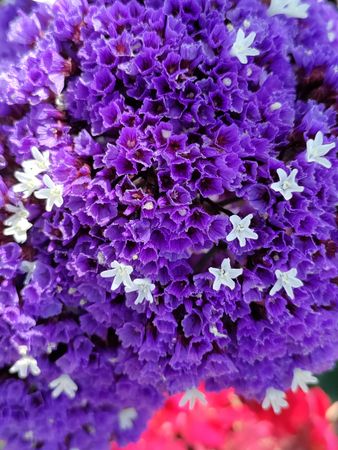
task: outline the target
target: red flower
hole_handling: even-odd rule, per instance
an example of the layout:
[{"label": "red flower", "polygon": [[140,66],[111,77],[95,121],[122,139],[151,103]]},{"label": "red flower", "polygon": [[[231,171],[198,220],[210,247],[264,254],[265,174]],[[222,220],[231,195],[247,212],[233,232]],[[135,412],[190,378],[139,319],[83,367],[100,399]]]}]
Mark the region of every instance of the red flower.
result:
[{"label": "red flower", "polygon": [[[314,388],[307,394],[300,392],[296,394],[288,393],[288,400],[290,407],[277,416],[271,411],[264,411],[257,403],[243,403],[236,395],[232,389],[226,390],[219,393],[207,393],[208,403],[206,407],[198,403],[192,411],[178,406],[180,395],[168,399],[165,405],[153,418],[150,422],[148,428],[137,443],[127,445],[123,450],[186,450],[191,448],[198,450],[338,450],[338,440],[331,425],[325,417],[325,413],[330,405],[330,401],[324,392],[318,388]],[[119,450],[118,446],[114,443],[111,450]]]}]

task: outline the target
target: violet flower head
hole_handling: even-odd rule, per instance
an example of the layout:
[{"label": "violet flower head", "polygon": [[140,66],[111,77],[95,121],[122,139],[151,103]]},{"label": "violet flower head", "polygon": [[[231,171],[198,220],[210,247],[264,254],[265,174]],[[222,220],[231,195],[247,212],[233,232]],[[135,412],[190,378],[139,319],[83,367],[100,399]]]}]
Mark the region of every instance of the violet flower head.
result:
[{"label": "violet flower head", "polygon": [[285,393],[317,382],[314,375],[330,368],[338,358],[337,234],[335,211],[337,182],[336,123],[338,77],[338,12],[330,2],[311,0],[122,0],[15,0],[0,2],[0,363],[2,372],[0,387],[0,438],[9,450],[42,449],[106,450],[113,439],[122,444],[136,440],[166,394],[182,392],[181,405],[206,401],[197,388],[203,380],[208,390],[218,390],[231,386],[245,399],[255,399],[278,413],[288,406]]}]

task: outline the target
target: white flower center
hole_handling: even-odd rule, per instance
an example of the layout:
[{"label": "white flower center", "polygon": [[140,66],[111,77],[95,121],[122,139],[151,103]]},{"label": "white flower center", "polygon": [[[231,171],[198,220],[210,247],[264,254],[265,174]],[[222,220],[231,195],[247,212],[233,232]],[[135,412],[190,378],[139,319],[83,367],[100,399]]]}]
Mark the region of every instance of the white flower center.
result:
[{"label": "white flower center", "polygon": [[279,109],[283,106],[282,105],[280,102],[277,102],[273,103],[270,107],[271,111],[274,111]]},{"label": "white flower center", "polygon": [[147,201],[143,207],[144,209],[148,210],[152,210],[154,207],[153,203],[149,201],[148,203]]},{"label": "white flower center", "polygon": [[290,188],[291,186],[291,185],[287,179],[286,181],[284,181],[282,186],[284,190],[286,190]]},{"label": "white flower center", "polygon": [[243,223],[242,225],[241,223],[236,226],[236,231],[239,233],[243,233],[245,229],[245,226],[244,228]]},{"label": "white flower center", "polygon": [[50,190],[51,196],[56,197],[62,196],[63,190],[62,186],[60,185],[57,185],[53,186]]},{"label": "white flower center", "polygon": [[228,87],[231,86],[232,82],[233,81],[229,78],[227,77],[223,79],[223,84]]},{"label": "white flower center", "polygon": [[287,284],[291,283],[290,282],[289,278],[288,273],[282,273],[280,277],[281,277],[283,283]]}]

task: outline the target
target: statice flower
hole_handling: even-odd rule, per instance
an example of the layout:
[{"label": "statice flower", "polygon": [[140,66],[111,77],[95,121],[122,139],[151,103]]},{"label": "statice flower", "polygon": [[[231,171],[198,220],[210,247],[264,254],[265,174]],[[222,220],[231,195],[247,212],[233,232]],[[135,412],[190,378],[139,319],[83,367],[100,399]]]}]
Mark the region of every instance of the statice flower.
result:
[{"label": "statice flower", "polygon": [[182,407],[206,400],[197,388],[202,380],[209,391],[231,386],[242,399],[253,399],[278,412],[287,407],[286,390],[307,389],[319,373],[330,368],[338,358],[337,234],[335,212],[337,179],[336,136],[338,13],[330,3],[313,0],[264,1],[257,0],[13,0],[0,3],[0,354],[0,438],[8,450],[57,449],[106,450],[112,440],[122,445],[138,438],[149,419],[167,395],[179,394]]}]

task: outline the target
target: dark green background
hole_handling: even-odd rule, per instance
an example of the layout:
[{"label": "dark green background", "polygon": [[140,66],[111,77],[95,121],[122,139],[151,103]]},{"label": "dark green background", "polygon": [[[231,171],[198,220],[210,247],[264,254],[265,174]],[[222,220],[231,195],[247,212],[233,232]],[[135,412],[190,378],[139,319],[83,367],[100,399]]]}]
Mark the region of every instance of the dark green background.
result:
[{"label": "dark green background", "polygon": [[338,401],[338,364],[337,364],[334,370],[327,372],[319,377],[320,382],[319,383],[319,384],[325,391],[330,397],[333,401]]}]

